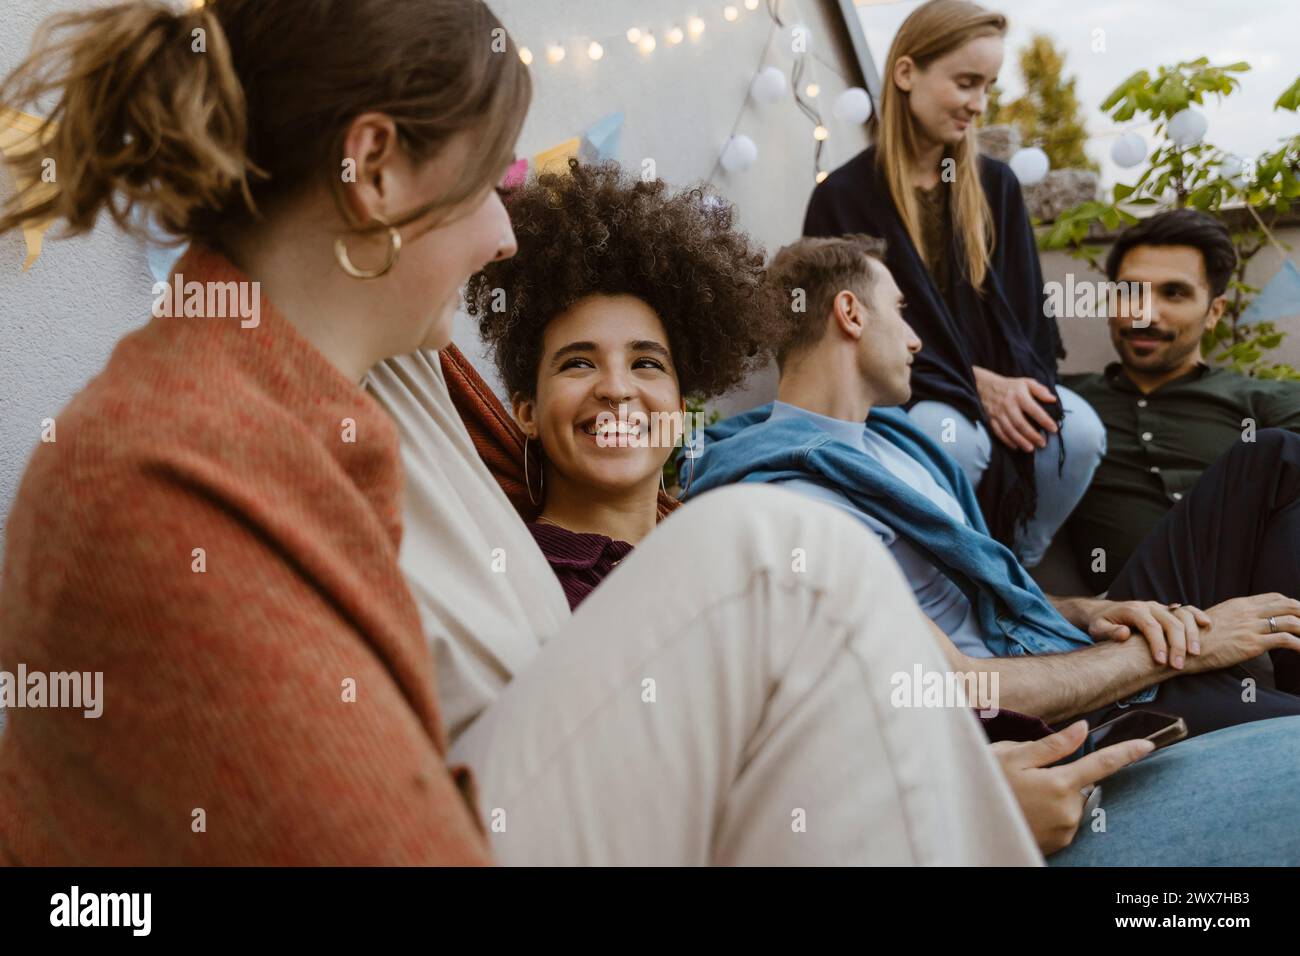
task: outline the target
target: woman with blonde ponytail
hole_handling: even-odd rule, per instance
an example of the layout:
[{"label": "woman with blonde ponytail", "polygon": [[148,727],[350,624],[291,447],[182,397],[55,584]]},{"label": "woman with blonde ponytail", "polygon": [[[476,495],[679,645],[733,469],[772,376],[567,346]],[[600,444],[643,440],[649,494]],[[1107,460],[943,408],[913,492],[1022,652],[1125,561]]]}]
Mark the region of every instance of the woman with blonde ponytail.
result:
[{"label": "woman with blonde ponytail", "polygon": [[803,228],[807,236],[865,233],[886,239],[886,262],[907,300],[905,316],[924,344],[914,361],[910,410],[913,419],[959,461],[976,490],[992,534],[1016,550],[1026,567],[1038,565],[1056,533],[1084,493],[1104,449],[1104,427],[1085,400],[1056,384],[1058,359],[1064,356],[1055,319],[1045,314],[1043,282],[1034,237],[1017,180],[1007,165],[977,153],[976,127],[1003,62],[1006,18],[967,0],[929,0],[911,13],[893,39],[883,73],[881,105],[871,122],[873,145],[814,189]]},{"label": "woman with blonde ponytail", "polygon": [[[0,230],[54,217],[81,233],[106,212],[126,229],[144,212],[192,244],[154,300],[152,320],[119,342],[106,367],[57,416],[57,439],[36,446],[9,516],[0,599],[0,664],[24,676],[21,700],[0,671],[8,724],[0,738],[0,862],[15,864],[470,864],[510,863],[1037,863],[1042,859],[972,715],[960,709],[889,707],[890,674],[945,667],[904,582],[877,539],[849,517],[770,488],[723,489],[679,510],[637,546],[574,616],[534,539],[482,462],[453,404],[436,352],[448,345],[460,288],[489,262],[515,254],[516,240],[496,187],[507,171],[531,95],[530,77],[507,33],[480,0],[212,0],[189,14],[144,0],[58,17],[38,33],[33,54],[0,84],[0,106],[52,112],[18,165],[20,174],[57,160],[58,193],[12,196]],[[56,676],[85,679],[74,703],[46,698]],[[791,806],[820,821],[809,836],[790,830]],[[822,557],[792,574],[793,548]],[[403,485],[403,456],[417,479]]]}]

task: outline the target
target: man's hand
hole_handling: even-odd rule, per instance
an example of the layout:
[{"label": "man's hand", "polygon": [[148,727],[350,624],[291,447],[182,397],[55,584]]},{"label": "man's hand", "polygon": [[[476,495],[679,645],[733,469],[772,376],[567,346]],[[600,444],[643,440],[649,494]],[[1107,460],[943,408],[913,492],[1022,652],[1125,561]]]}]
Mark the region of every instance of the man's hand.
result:
[{"label": "man's hand", "polygon": [[1154,660],[1161,665],[1169,663],[1176,669],[1184,669],[1187,654],[1200,654],[1201,630],[1212,626],[1207,613],[1193,606],[1143,601],[1111,601],[1099,598],[1048,596],[1065,618],[1098,641],[1126,642],[1134,633],[1140,633],[1146,638]]},{"label": "man's hand", "polygon": [[[1256,657],[1273,649],[1300,650],[1300,602],[1278,593],[1269,593],[1228,600],[1208,609],[1207,613],[1212,627],[1201,635],[1202,653],[1189,662],[1188,673],[1222,669]],[[1270,633],[1269,617],[1274,619],[1277,630]]]},{"label": "man's hand", "polygon": [[1086,721],[1080,720],[1061,731],[1033,742],[999,742],[991,745],[1042,853],[1049,855],[1069,845],[1076,834],[1086,801],[1083,789],[1107,777],[1152,751],[1155,745],[1144,739],[1126,741],[1100,749],[1068,764],[1054,767],[1048,766],[1070,754],[1083,743],[1088,729]]},{"label": "man's hand", "polygon": [[1201,651],[1201,629],[1209,629],[1213,624],[1206,612],[1190,605],[1167,605],[1150,601],[1102,601],[1086,627],[1095,640],[1125,641],[1135,633],[1141,633],[1146,639],[1155,661],[1161,664],[1168,663],[1176,669],[1183,669],[1188,654],[1199,655]]},{"label": "man's hand", "polygon": [[1058,401],[1049,388],[1032,378],[1008,378],[980,367],[973,368],[978,395],[996,437],[1007,446],[1027,452],[1046,447],[1046,439],[1036,426],[1055,434],[1059,429],[1057,423],[1044,409],[1041,403],[1054,403]]}]

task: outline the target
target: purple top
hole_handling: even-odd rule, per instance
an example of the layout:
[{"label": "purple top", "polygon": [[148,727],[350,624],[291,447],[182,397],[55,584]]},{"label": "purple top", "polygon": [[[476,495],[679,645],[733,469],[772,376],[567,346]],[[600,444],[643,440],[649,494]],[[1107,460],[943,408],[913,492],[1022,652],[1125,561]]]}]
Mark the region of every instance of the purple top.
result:
[{"label": "purple top", "polygon": [[549,523],[533,522],[527,526],[559,580],[570,606],[573,611],[613,568],[633,547],[630,543],[595,533],[578,533]]}]

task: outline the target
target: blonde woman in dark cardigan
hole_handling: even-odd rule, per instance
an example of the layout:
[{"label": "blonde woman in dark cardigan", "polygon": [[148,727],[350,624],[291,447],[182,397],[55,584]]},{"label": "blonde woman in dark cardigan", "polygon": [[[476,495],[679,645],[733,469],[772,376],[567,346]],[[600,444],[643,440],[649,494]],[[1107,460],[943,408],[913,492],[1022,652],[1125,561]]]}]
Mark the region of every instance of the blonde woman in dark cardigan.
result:
[{"label": "blonde woman in dark cardigan", "polygon": [[[0,89],[0,103],[21,109],[54,102],[50,121],[17,167],[34,182],[47,155],[60,169],[59,193],[45,202],[14,197],[0,231],[53,216],[84,232],[106,207],[122,224],[137,205],[195,244],[172,281],[249,291],[258,322],[233,321],[215,296],[197,295],[185,316],[159,315],[119,344],[106,368],[58,417],[58,440],[35,451],[10,516],[0,601],[0,660],[33,670],[102,672],[104,712],[95,720],[68,709],[13,709],[0,745],[0,860],[26,864],[478,863],[503,862],[747,863],[756,862],[1039,863],[1040,857],[971,715],[963,710],[889,707],[892,673],[945,666],[900,575],[874,537],[836,511],[769,488],[720,491],[667,521],[572,619],[542,555],[477,456],[451,404],[433,351],[448,343],[458,288],[488,261],[513,254],[516,241],[494,187],[508,167],[531,91],[527,73],[493,15],[476,0],[352,0],[323,16],[313,0],[213,0],[194,13],[140,1],[68,15]],[[425,637],[457,650],[457,697],[440,699]],[[470,762],[483,788],[479,804],[449,762]],[[458,742],[448,758],[444,712],[454,707]],[[403,496],[397,436],[414,467]],[[370,368],[372,384],[396,422],[360,387]],[[413,601],[398,558],[418,585]]]},{"label": "blonde woman in dark cardigan", "polygon": [[863,233],[886,240],[885,262],[906,298],[905,316],[925,346],[916,358],[909,412],[921,429],[959,462],[975,489],[991,534],[1014,550],[1026,568],[1038,566],[1056,534],[1086,490],[1105,449],[1105,431],[1094,410],[1079,395],[1057,385],[1057,361],[1064,356],[1056,320],[1045,308],[1044,285],[1033,232],[1017,179],[1006,164],[979,154],[975,128],[1002,65],[1006,17],[967,0],[928,0],[909,13],[892,42],[884,64],[880,110],[871,120],[872,146],[826,177],[811,193],[804,225],[804,235],[819,237]]}]

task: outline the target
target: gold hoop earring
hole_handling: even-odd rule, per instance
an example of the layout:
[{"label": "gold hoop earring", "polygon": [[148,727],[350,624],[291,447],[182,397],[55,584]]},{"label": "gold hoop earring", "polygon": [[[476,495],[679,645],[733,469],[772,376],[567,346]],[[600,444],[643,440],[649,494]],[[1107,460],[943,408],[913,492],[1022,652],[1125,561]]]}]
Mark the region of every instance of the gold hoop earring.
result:
[{"label": "gold hoop earring", "polygon": [[528,464],[530,436],[526,436],[524,453],[525,475],[525,482],[531,503],[535,506],[540,505],[539,498],[544,492],[544,473],[539,469],[539,475],[540,479],[539,484],[538,497],[534,496],[532,491]]},{"label": "gold hoop earring", "polygon": [[342,236],[336,238],[334,244],[334,253],[340,266],[346,274],[355,279],[368,280],[379,278],[387,274],[394,266],[398,258],[402,244],[400,232],[394,227],[387,224],[381,217],[375,216],[374,220],[387,228],[389,240],[388,254],[384,263],[376,270],[364,270],[357,267],[351,262],[346,243],[346,237]]}]

